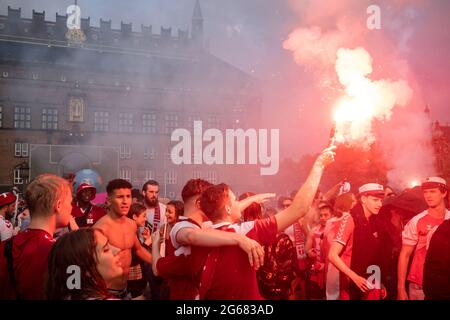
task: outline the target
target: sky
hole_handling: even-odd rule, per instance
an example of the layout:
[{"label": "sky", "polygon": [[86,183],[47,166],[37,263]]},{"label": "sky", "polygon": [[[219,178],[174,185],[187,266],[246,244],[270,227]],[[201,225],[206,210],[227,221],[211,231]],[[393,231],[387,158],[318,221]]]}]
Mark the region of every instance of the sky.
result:
[{"label": "sky", "polygon": [[[339,84],[334,69],[335,49],[342,47],[352,48],[363,47],[371,54],[373,61],[373,79],[405,79],[414,92],[408,106],[400,108],[394,107],[392,118],[385,121],[384,142],[397,134],[401,145],[411,137],[407,134],[417,126],[417,139],[426,141],[424,125],[414,119],[403,124],[401,120],[421,112],[428,103],[432,119],[450,123],[449,101],[450,65],[450,0],[380,0],[375,2],[380,6],[381,30],[368,30],[366,23],[369,16],[366,9],[374,1],[358,0],[321,1],[299,0],[200,0],[204,23],[205,43],[210,52],[256,78],[261,84],[261,93],[263,97],[263,115],[262,128],[280,128],[281,158],[299,158],[304,154],[317,152],[326,144],[331,126],[335,101],[343,89]],[[141,24],[152,25],[154,32],[159,32],[160,26],[178,29],[191,30],[191,19],[195,0],[78,0],[83,17],[91,17],[91,25],[98,26],[100,18],[112,21],[112,28],[120,28],[120,22],[133,22],[133,31],[139,31]],[[22,7],[22,17],[31,17],[32,10],[45,11],[47,20],[54,20],[56,12],[63,15],[67,6],[74,2],[67,0],[0,0],[0,14],[6,14],[8,5],[14,8]],[[285,42],[295,30],[311,31],[321,29],[321,35],[310,43],[302,40],[300,51],[318,45],[315,52],[299,52],[300,56],[295,59],[294,49],[286,49]],[[321,54],[325,51],[330,54],[330,61],[321,60]],[[398,147],[389,145],[386,150]]]}]

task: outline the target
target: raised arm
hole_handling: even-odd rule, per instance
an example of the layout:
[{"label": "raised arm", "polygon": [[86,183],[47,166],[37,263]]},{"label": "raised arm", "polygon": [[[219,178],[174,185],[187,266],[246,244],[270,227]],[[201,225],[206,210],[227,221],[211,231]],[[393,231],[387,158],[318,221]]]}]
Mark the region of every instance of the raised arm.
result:
[{"label": "raised arm", "polygon": [[341,181],[335,185],[331,188],[323,195],[323,199],[327,201],[329,201],[337,197],[341,187],[344,183],[346,181]]},{"label": "raised arm", "polygon": [[244,210],[254,202],[259,204],[263,204],[264,203],[272,198],[273,198],[277,195],[274,193],[264,193],[262,194],[258,194],[251,196],[239,201],[239,207],[240,211]]},{"label": "raised arm", "polygon": [[257,269],[264,264],[264,251],[262,246],[258,242],[238,233],[228,232],[212,229],[205,229],[183,228],[177,232],[176,237],[177,242],[183,245],[188,245],[208,247],[230,246],[237,245],[248,254],[250,264]]},{"label": "raised arm", "polygon": [[304,216],[308,211],[312,203],[321,179],[324,170],[328,165],[334,161],[334,152],[335,146],[324,149],[316,160],[307,179],[295,196],[291,205],[274,216],[277,218],[278,231],[282,231]]}]

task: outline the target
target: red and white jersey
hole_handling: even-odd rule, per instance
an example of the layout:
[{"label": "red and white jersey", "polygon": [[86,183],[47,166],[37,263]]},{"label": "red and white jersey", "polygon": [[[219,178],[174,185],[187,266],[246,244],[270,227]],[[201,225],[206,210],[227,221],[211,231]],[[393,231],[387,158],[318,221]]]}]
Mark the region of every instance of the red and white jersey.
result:
[{"label": "red and white jersey", "polygon": [[341,244],[344,246],[344,250],[341,255],[341,258],[348,267],[350,267],[351,263],[352,250],[353,244],[353,238],[355,225],[353,217],[349,214],[343,216],[340,222],[339,226],[336,231],[333,241]]},{"label": "red and white jersey", "polygon": [[434,230],[445,220],[450,219],[450,211],[446,210],[445,217],[441,219],[437,219],[428,214],[428,210],[427,210],[413,217],[405,226],[402,235],[402,242],[404,245],[415,246],[415,249],[409,273],[407,279],[412,282],[422,286],[424,264],[427,251],[427,242]]},{"label": "red and white jersey", "polygon": [[5,219],[5,217],[0,215],[0,241],[4,241],[10,238],[14,235],[15,235],[14,228],[11,222]]},{"label": "red and white jersey", "polygon": [[[255,270],[250,265],[247,254],[237,246],[224,246],[217,248],[194,247],[191,259],[191,272],[200,284],[199,289],[201,298],[208,300],[258,300],[262,299],[260,295]],[[249,221],[239,224],[222,223],[213,225],[213,228],[224,231],[239,233],[259,242],[261,245],[268,245],[272,243],[276,240],[277,230],[277,224],[275,216],[267,218],[253,221]]]},{"label": "red and white jersey", "polygon": [[323,231],[323,240],[321,243],[321,250],[322,254],[325,258],[326,261],[327,259],[330,247],[339,229],[342,220],[345,216],[350,215],[348,212],[344,212],[342,216],[340,217],[333,217],[328,220]]},{"label": "red and white jersey", "polygon": [[272,218],[260,219],[252,221],[247,221],[245,222],[232,224],[228,222],[219,223],[211,226],[212,228],[221,230],[234,232],[248,237],[257,241],[263,245],[269,245],[273,243],[275,239],[277,232],[277,223],[275,217]]},{"label": "red and white jersey", "polygon": [[[331,245],[334,240],[339,229],[343,218],[351,214],[345,211],[341,217],[333,217],[328,220],[325,226],[323,233],[323,238],[321,244],[321,253],[324,259],[325,265],[324,273],[327,280],[326,289],[327,287],[327,296],[328,298],[330,293],[334,287],[334,299],[338,299],[336,298],[339,297],[339,272],[334,265],[330,265],[328,258],[329,248],[330,250]],[[332,275],[328,278],[328,272],[329,268],[332,268]],[[328,281],[334,282],[329,284]]]},{"label": "red and white jersey", "polygon": [[[181,215],[178,219],[179,221],[175,223],[170,232],[170,239],[175,250],[175,256],[183,255],[187,256],[192,252],[190,246],[186,246],[181,244],[177,241],[177,233],[182,229],[187,228],[200,229],[200,226],[187,217]],[[202,229],[210,228],[212,224],[210,221],[204,221],[201,226]]]},{"label": "red and white jersey", "polygon": [[[337,242],[343,245],[344,249],[340,256],[344,263],[349,267],[351,266],[351,261],[353,250],[353,241],[355,225],[353,217],[349,214],[344,214],[341,218],[339,223],[336,224],[335,233],[332,242]],[[350,300],[349,289],[350,279],[341,272],[340,271],[339,282],[339,300]]]},{"label": "red and white jersey", "polygon": [[83,227],[91,227],[101,218],[105,215],[106,215],[106,210],[100,207],[95,205],[91,205],[88,209],[89,209],[89,211],[81,209],[78,205],[77,203],[73,203],[72,208],[71,215],[74,217],[77,224],[80,228]]}]

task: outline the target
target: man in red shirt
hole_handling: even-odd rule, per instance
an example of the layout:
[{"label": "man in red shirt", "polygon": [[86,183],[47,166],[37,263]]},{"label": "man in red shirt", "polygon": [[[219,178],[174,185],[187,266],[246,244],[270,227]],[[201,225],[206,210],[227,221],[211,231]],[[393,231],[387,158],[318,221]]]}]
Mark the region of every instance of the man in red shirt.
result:
[{"label": "man in red shirt", "polygon": [[[191,245],[214,247],[223,246],[237,246],[253,260],[256,266],[261,265],[264,254],[262,247],[256,242],[244,236],[237,234],[231,234],[221,231],[210,229],[211,223],[200,208],[199,202],[199,198],[202,192],[213,184],[201,179],[192,179],[187,182],[182,191],[182,197],[185,207],[183,216],[180,216],[178,221],[171,230],[170,235],[171,242],[167,249],[165,257],[160,257],[158,237],[159,233],[153,234],[154,239],[152,251],[153,259],[153,263],[152,268],[155,275],[161,276],[167,279],[171,288],[170,293],[170,299],[183,300],[194,300],[198,295],[198,291],[197,284],[187,272],[189,264],[188,258],[191,253]],[[251,197],[252,201],[264,200],[267,195],[262,194]],[[249,205],[251,202],[243,200],[240,204],[243,208]]]},{"label": "man in red shirt", "polygon": [[102,208],[91,203],[91,202],[95,197],[96,192],[96,188],[86,183],[82,183],[77,189],[76,198],[73,204],[71,213],[74,218],[76,223],[78,227],[91,227],[102,217],[106,214],[106,211]]},{"label": "man in red shirt", "polygon": [[[269,244],[275,240],[277,234],[305,215],[311,205],[325,167],[334,160],[334,146],[324,150],[316,161],[305,183],[297,193],[291,205],[273,216],[266,218],[237,224],[241,216],[240,206],[234,194],[226,184],[220,184],[209,188],[203,192],[200,198],[200,206],[203,211],[212,222],[214,229],[241,234],[257,241],[262,244]],[[247,255],[236,247],[229,246],[217,248],[193,247],[190,271],[199,284],[199,298],[209,300],[231,299],[236,300],[253,300],[262,299],[258,287],[255,269],[250,264]]]},{"label": "man in red shirt", "polygon": [[39,176],[28,185],[25,195],[25,199],[30,211],[31,221],[28,229],[7,241],[0,243],[0,300],[20,299],[25,300],[39,300],[44,299],[44,276],[47,270],[48,255],[53,245],[54,241],[52,236],[56,228],[67,226],[71,217],[72,189],[66,180],[51,174],[44,174]]},{"label": "man in red shirt", "polygon": [[[427,252],[427,242],[431,237],[432,234],[444,220],[450,219],[450,211],[446,209],[444,200],[447,196],[448,188],[445,180],[439,177],[429,177],[423,181],[421,186],[428,209],[412,218],[405,226],[402,235],[402,247],[398,261],[398,291],[397,295],[399,300],[424,300],[424,293],[422,288],[423,272],[424,265]],[[412,260],[407,279],[406,277],[409,261],[412,254]],[[406,290],[406,280],[409,280],[409,296]]]}]

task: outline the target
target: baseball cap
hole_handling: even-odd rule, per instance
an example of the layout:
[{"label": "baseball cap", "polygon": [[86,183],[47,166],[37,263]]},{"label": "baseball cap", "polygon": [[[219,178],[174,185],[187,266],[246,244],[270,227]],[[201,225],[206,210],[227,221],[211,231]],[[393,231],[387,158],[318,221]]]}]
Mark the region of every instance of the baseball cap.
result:
[{"label": "baseball cap", "polygon": [[7,192],[0,194],[0,207],[2,207],[10,204],[16,201],[16,196],[11,192]]},{"label": "baseball cap", "polygon": [[94,198],[96,193],[96,189],[95,187],[91,185],[86,183],[82,183],[82,185],[81,183],[77,189],[76,196],[78,196],[81,191],[88,189],[92,189],[93,193],[93,195],[92,197]]}]

